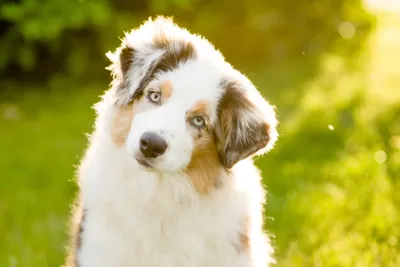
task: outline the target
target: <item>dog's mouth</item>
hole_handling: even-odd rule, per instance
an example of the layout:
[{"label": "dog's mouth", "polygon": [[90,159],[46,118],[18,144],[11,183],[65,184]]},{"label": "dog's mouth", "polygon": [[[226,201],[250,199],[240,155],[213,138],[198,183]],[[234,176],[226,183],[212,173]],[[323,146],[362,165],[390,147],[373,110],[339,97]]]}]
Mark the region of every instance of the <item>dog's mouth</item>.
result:
[{"label": "dog's mouth", "polygon": [[142,166],[148,169],[153,169],[155,168],[144,159],[136,158],[135,158],[138,163]]}]

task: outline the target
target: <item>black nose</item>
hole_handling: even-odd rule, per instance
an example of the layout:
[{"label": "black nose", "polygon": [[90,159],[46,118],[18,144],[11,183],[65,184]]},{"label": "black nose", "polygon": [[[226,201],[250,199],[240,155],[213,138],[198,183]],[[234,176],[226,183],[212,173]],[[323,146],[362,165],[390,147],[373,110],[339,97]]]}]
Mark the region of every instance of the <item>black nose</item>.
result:
[{"label": "black nose", "polygon": [[154,133],[149,132],[145,132],[142,136],[140,140],[140,149],[143,154],[146,158],[154,158],[161,155],[166,151],[167,147],[167,143],[161,137]]}]

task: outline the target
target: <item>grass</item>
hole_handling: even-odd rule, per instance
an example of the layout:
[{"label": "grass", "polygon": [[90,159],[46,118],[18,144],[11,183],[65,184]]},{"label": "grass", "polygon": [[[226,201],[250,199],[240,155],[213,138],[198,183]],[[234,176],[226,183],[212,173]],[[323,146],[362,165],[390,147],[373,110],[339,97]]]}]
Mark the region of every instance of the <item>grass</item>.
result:
[{"label": "grass", "polygon": [[0,193],[0,231],[1,235],[0,250],[0,266],[60,266],[63,257],[66,223],[68,219],[69,205],[75,185],[71,182],[74,172],[73,164],[78,163],[78,158],[85,146],[85,138],[83,133],[90,131],[90,121],[94,118],[89,105],[96,100],[95,94],[99,93],[89,89],[72,96],[62,92],[53,92],[42,95],[36,92],[25,95],[14,104],[2,103],[3,118],[0,122],[1,127],[0,136],[0,146],[1,150],[0,171],[1,182]]},{"label": "grass", "polygon": [[355,67],[350,69],[345,66],[340,58],[330,57],[322,59],[322,70],[319,76],[298,90],[291,92],[293,101],[287,105],[292,107],[290,115],[284,118],[281,128],[282,137],[274,151],[258,162],[264,171],[269,192],[268,215],[275,219],[267,223],[275,236],[279,266],[400,266],[399,241],[400,233],[399,200],[400,156],[400,76],[395,62],[400,59],[400,18],[392,14],[381,14],[378,21],[377,30],[371,38],[368,50]]},{"label": "grass", "polygon": [[[394,13],[383,13],[379,15],[377,28],[363,56],[350,67],[339,57],[327,56],[321,59],[322,71],[310,81],[311,68],[293,65],[249,74],[266,97],[278,107],[281,137],[273,151],[256,161],[264,173],[266,187],[269,191],[267,209],[267,229],[272,234],[279,266],[400,266],[400,194],[400,72],[396,62],[400,62],[400,18]],[[57,80],[48,85],[49,91],[34,90],[22,95],[15,93],[9,95],[0,102],[0,207],[0,266],[15,267],[60,266],[63,261],[70,201],[74,193],[74,164],[78,163],[86,144],[84,133],[90,132],[94,115],[90,107],[107,84],[80,85],[78,89],[70,90],[71,84],[63,80]],[[16,85],[10,84],[7,91],[18,92]]]}]

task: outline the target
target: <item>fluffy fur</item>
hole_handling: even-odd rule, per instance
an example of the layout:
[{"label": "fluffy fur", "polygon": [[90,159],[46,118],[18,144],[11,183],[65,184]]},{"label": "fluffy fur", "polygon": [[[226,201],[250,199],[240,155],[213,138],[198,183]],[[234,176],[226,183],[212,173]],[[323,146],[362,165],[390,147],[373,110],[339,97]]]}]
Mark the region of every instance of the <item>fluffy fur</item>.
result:
[{"label": "fluffy fur", "polygon": [[[110,88],[95,107],[97,114],[94,131],[90,138],[88,147],[79,169],[79,181],[80,191],[74,216],[70,255],[67,265],[77,267],[178,267],[264,267],[273,262],[271,248],[268,237],[263,233],[263,206],[265,197],[259,173],[252,161],[252,156],[270,150],[277,138],[276,127],[277,123],[273,107],[264,99],[249,80],[225,61],[223,57],[208,41],[177,26],[169,19],[159,17],[155,20],[148,20],[140,27],[126,34],[121,46],[113,53],[109,53],[113,80]],[[152,159],[145,158],[140,148],[141,138],[147,132],[155,133],[166,142],[167,148],[164,154]]]}]

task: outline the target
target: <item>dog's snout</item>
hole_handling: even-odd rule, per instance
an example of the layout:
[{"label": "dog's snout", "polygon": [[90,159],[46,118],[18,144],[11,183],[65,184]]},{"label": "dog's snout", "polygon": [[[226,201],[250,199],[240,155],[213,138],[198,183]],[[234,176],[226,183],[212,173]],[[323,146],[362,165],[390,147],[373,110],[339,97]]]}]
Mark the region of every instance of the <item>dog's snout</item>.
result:
[{"label": "dog's snout", "polygon": [[165,152],[167,148],[167,144],[164,139],[155,133],[147,132],[142,135],[142,136],[140,140],[140,149],[143,154],[146,158],[156,158],[156,157],[161,155]]}]

